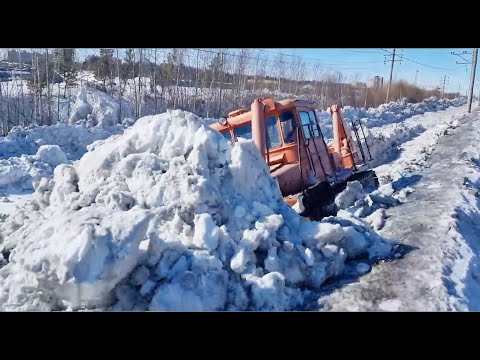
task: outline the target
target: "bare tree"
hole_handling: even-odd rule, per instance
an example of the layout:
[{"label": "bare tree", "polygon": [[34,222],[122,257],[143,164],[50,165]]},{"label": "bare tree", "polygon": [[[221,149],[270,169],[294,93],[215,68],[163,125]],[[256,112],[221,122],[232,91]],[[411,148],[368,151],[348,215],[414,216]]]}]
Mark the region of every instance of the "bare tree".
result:
[{"label": "bare tree", "polygon": [[285,71],[285,62],[284,57],[282,53],[279,53],[275,60],[274,65],[275,63],[274,69],[274,73],[276,77],[278,82],[278,86],[277,89],[278,93],[281,93],[281,80],[284,75]]},{"label": "bare tree", "polygon": [[156,79],[157,63],[157,50],[155,47],[154,52],[154,58],[153,77],[153,84],[154,102],[154,114],[158,113],[157,112],[157,83]]},{"label": "bare tree", "polygon": [[117,67],[118,87],[118,95],[119,109],[117,121],[119,123],[121,123],[122,115],[122,93],[121,74],[121,61],[119,55],[119,50],[117,47],[116,52],[116,63]]},{"label": "bare tree", "polygon": [[51,101],[50,92],[49,79],[48,72],[49,64],[48,49],[45,49],[45,76],[46,80],[47,100],[47,125],[51,125],[51,114],[50,99]]}]

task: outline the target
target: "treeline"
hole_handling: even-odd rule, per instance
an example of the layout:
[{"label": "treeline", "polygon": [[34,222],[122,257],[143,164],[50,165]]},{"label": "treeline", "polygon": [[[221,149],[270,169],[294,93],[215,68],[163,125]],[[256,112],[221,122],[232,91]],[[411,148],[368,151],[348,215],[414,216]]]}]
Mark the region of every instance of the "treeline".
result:
[{"label": "treeline", "polygon": [[[248,106],[253,98],[263,95],[292,96],[304,97],[317,102],[320,109],[336,103],[358,107],[374,107],[386,102],[386,86],[374,88],[365,83],[348,81],[341,72],[322,69],[321,64],[307,64],[300,56],[288,58],[280,53],[275,56],[252,49],[174,49],[170,50],[158,49],[126,49],[124,58],[115,57],[113,50],[100,49],[99,54],[90,56],[82,63],[82,69],[93,71],[103,83],[102,90],[114,93],[114,79],[120,77],[125,87],[128,80],[135,82],[133,89],[135,103],[140,97],[144,100],[153,97],[154,107],[158,111],[159,102],[158,97],[162,98],[162,111],[165,107],[180,108],[194,112],[199,115],[217,117],[235,108]],[[439,90],[426,90],[404,82],[392,83],[389,101],[394,101],[406,96],[411,101],[417,102],[429,97],[442,95]],[[460,94],[448,92],[445,97],[452,98]],[[190,92],[184,88],[195,89]]]},{"label": "treeline", "polygon": [[[26,90],[19,79],[9,83],[11,87],[0,82],[0,127],[5,135],[12,126],[32,124],[49,125],[58,121],[65,121],[70,114],[70,102],[79,86],[90,86],[105,92],[118,99],[130,101],[136,117],[162,112],[169,108],[187,110],[204,117],[220,117],[237,108],[247,107],[255,97],[274,96],[278,98],[294,96],[316,101],[320,109],[336,103],[358,107],[375,107],[385,102],[386,86],[374,88],[368,84],[356,81],[360,75],[349,79],[340,72],[323,68],[320,63],[308,63],[302,57],[285,55],[258,49],[177,49],[94,49],[82,56],[74,49],[34,49],[29,59],[33,74],[27,82]],[[406,96],[410,101],[417,102],[431,96],[441,97],[440,91],[428,91],[404,82],[393,83],[390,93],[390,102]],[[453,98],[459,94],[447,93],[444,97]],[[118,116],[119,122],[124,115],[120,112]],[[18,61],[22,67],[20,55]],[[92,73],[93,77],[84,76]],[[63,81],[58,82],[59,75]]]}]

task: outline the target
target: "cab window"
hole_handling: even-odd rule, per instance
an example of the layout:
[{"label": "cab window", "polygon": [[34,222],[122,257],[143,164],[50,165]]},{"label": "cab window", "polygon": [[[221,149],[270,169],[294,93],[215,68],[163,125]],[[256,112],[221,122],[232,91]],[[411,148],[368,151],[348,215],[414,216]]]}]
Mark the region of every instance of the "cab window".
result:
[{"label": "cab window", "polygon": [[316,119],[315,115],[313,111],[305,112],[307,111],[302,111],[299,113],[305,137],[307,140],[313,137],[315,138],[320,137],[320,133],[319,133]]},{"label": "cab window", "polygon": [[273,148],[277,147],[281,145],[281,141],[279,131],[278,132],[277,120],[275,116],[271,116],[266,120],[265,124],[266,128],[266,143],[267,149]]},{"label": "cab window", "polygon": [[291,111],[287,111],[279,115],[280,120],[280,124],[282,128],[283,138],[285,143],[290,143],[295,142],[296,131],[297,127],[295,122],[293,113]]},{"label": "cab window", "polygon": [[239,137],[250,140],[252,139],[252,131],[251,122],[238,126],[234,128],[235,137],[237,138]]}]

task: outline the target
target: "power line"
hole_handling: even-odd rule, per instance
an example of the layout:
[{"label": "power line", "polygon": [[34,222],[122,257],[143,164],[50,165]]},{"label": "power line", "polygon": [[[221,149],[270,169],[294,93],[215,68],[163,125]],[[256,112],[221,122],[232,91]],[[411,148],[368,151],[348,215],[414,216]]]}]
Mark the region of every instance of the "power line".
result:
[{"label": "power line", "polygon": [[402,54],[402,59],[404,59],[413,63],[414,63],[430,68],[439,70],[452,71],[460,69],[462,67],[452,68],[442,68],[429,65],[418,62],[414,60],[408,58],[403,55]]},{"label": "power line", "polygon": [[346,49],[344,50],[360,53],[376,54],[382,54],[378,51],[365,51],[350,49]]},{"label": "power line", "polygon": [[[335,64],[330,64],[336,66],[336,68],[329,66],[325,66],[322,62],[321,64],[319,59],[313,59],[318,61],[318,64],[314,65],[310,64],[311,65],[304,64],[305,67],[314,69],[319,66],[324,67],[322,68],[329,69],[334,71],[343,70],[369,70],[369,68],[353,67],[340,67],[343,65]],[[222,52],[206,49],[192,48],[192,50],[196,50],[198,51],[235,57],[243,57],[254,60],[258,59],[255,57]],[[257,50],[261,52],[265,52],[297,58],[298,59],[306,59],[305,57],[269,51],[259,49]],[[274,65],[278,65],[278,61],[274,60],[268,60],[266,62]],[[285,65],[295,65],[294,61],[290,63],[286,62]]]},{"label": "power line", "polygon": [[258,49],[259,51],[279,55],[285,56],[289,57],[300,58],[307,60],[310,60],[322,62],[328,61],[324,65],[339,65],[335,63],[356,64],[368,64],[368,63],[372,64],[381,63],[381,61],[353,61],[333,60],[329,60],[318,58],[307,57],[298,55],[284,53],[282,52],[278,52],[262,49]]},{"label": "power line", "polygon": [[[462,67],[452,68],[454,69],[442,68],[433,66],[425,64],[419,62],[406,57],[403,55],[401,55],[401,58],[410,62],[427,67],[434,69],[440,70],[444,70],[449,71],[457,70]],[[383,50],[391,54],[392,54],[391,52],[385,49],[381,49]]]},{"label": "power line", "polygon": [[457,64],[463,64],[467,65],[471,64],[471,61],[468,60],[463,57],[464,55],[468,55],[472,54],[471,52],[463,51],[464,52],[460,53],[451,52],[452,55],[460,57],[464,62],[460,62],[456,61]]}]

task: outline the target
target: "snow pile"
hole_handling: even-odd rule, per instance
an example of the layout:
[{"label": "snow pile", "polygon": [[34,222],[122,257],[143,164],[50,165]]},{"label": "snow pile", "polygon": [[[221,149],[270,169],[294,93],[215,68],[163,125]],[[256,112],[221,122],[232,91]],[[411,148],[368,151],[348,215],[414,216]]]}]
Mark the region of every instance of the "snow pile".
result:
[{"label": "snow pile", "polygon": [[[424,168],[429,166],[428,160],[440,138],[451,134],[453,130],[459,126],[459,119],[464,115],[460,113],[436,120],[436,125],[424,132],[424,137],[419,146],[408,149],[402,149],[402,157],[396,161],[387,165],[382,165],[376,169],[379,178],[381,182],[394,181],[401,180],[404,174],[417,172]],[[395,143],[402,143],[412,137],[410,133],[414,130],[411,126],[403,132],[404,140],[400,140],[401,138],[400,133],[391,132],[391,136],[386,138],[383,134],[388,134],[388,128],[382,128],[382,134],[377,133],[377,135],[371,136],[368,140],[377,158],[374,164],[380,164],[384,160],[388,159],[390,153],[394,151],[398,152],[399,150]],[[423,127],[419,126],[416,131],[424,131]],[[401,124],[396,124],[399,130]],[[387,149],[387,145],[392,146]],[[391,141],[395,138],[395,142]]]},{"label": "snow pile", "polygon": [[[418,123],[414,124],[396,123],[398,124],[390,124],[382,127],[380,131],[374,132],[368,129],[365,129],[366,142],[367,142],[373,161],[369,161],[371,166],[376,166],[385,162],[392,158],[396,154],[398,153],[399,145],[418,135],[426,130],[424,126]],[[365,152],[367,150],[364,139],[361,141]],[[357,148],[357,143],[352,144]]]},{"label": "snow pile", "polygon": [[[348,182],[346,189],[336,196],[335,203],[338,209],[337,218],[343,218],[354,222],[358,225],[364,226],[368,223],[374,230],[380,230],[384,225],[387,216],[385,210],[390,207],[399,205],[406,196],[406,190],[395,188],[392,183],[384,184],[374,191],[367,194],[359,181]],[[324,218],[321,222],[329,222],[331,218]]]},{"label": "snow pile", "polygon": [[134,122],[131,110],[127,103],[122,103],[122,113],[128,115],[121,124],[116,124],[119,105],[117,101],[105,93],[92,89],[82,88],[79,92],[71,113],[69,121],[70,125],[64,123],[60,123],[50,126],[15,127],[6,137],[0,140],[0,158],[18,157],[24,154],[29,155],[35,154],[41,145],[58,145],[65,154],[69,160],[78,160],[87,150],[87,145],[97,140],[105,139],[112,135],[122,133],[126,127],[131,126]]},{"label": "snow pile", "polygon": [[67,158],[60,148],[56,145],[42,145],[35,155],[24,155],[7,159],[0,160],[0,191],[16,190],[17,192],[32,191],[35,185],[43,177],[51,177],[56,166],[68,162]]},{"label": "snow pile", "polygon": [[[117,99],[114,99],[109,95],[98,90],[83,87],[80,89],[69,119],[69,124],[72,125],[84,122],[87,127],[92,127],[96,126],[105,129],[113,128],[117,124],[120,111],[120,105]],[[121,112],[130,118],[133,117],[133,113],[130,104],[124,100],[122,103],[123,108]]]},{"label": "snow pile", "polygon": [[330,217],[321,222],[307,222],[285,204],[277,184],[270,176],[266,165],[252,141],[240,141],[234,146],[192,114],[177,110],[160,115],[143,117],[122,135],[99,142],[74,165],[62,164],[55,169],[53,180],[42,179],[36,190],[37,202],[24,212],[8,218],[2,227],[4,240],[0,247],[8,264],[0,269],[0,310],[55,310],[70,309],[198,311],[234,310],[287,310],[301,308],[306,295],[330,278],[341,274],[346,260],[361,256],[372,260],[389,254],[393,247],[379,237],[367,223],[352,218]]},{"label": "snow pile", "polygon": [[[400,122],[415,115],[419,115],[433,111],[443,110],[453,106],[456,107],[464,105],[467,101],[463,98],[451,99],[438,99],[434,97],[423,100],[421,103],[409,103],[406,98],[398,101],[380,105],[376,108],[371,108],[367,109],[363,108],[356,108],[349,106],[345,106],[342,110],[342,115],[346,123],[350,124],[351,120],[356,120],[360,119],[365,128],[372,128]],[[326,139],[333,139],[332,119],[329,111],[317,111],[317,117],[321,125],[323,134]]]},{"label": "snow pile", "polygon": [[53,167],[68,162],[66,156],[63,152],[58,145],[42,145],[38,150],[35,156],[39,161],[46,163]]},{"label": "snow pile", "polygon": [[[121,124],[116,124],[119,107],[118,102],[106,94],[96,90],[83,88],[79,93],[72,109],[72,114],[69,121],[71,125],[60,123],[52,126],[30,127],[25,128],[17,127],[10,132],[7,137],[0,139],[0,189],[8,187],[17,190],[31,191],[41,177],[52,177],[55,166],[78,159],[86,153],[89,145],[98,141],[123,132],[125,128],[133,125],[135,121],[131,118],[125,118]],[[123,113],[131,113],[131,109],[123,103]]]},{"label": "snow pile", "polygon": [[87,151],[87,145],[97,140],[106,138],[114,134],[118,134],[123,131],[123,127],[118,126],[107,130],[99,128],[88,128],[84,125],[76,125],[72,126],[61,123],[51,126],[45,126],[30,128],[16,128],[11,131],[6,138],[0,140],[0,153],[2,158],[17,157],[23,154],[31,155],[35,154],[41,145],[58,145],[65,154],[69,160],[75,160],[81,157]]}]

